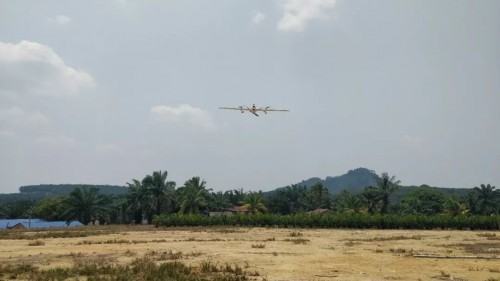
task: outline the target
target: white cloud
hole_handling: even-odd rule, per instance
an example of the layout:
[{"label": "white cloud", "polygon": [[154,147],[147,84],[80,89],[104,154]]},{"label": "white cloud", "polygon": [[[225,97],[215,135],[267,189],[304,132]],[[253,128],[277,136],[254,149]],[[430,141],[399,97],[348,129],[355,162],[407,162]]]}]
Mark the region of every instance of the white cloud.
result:
[{"label": "white cloud", "polygon": [[266,15],[263,13],[259,11],[255,11],[255,13],[252,19],[252,22],[257,25],[264,21],[266,19]]},{"label": "white cloud", "polygon": [[285,31],[291,31],[300,32],[304,30],[307,21],[314,19],[322,19],[329,18],[325,15],[324,10],[333,8],[338,0],[282,0],[283,4],[284,13],[281,19],[278,24],[278,29]]},{"label": "white cloud", "polygon": [[79,94],[82,90],[93,88],[96,84],[91,75],[84,71],[74,69],[66,65],[64,61],[48,46],[34,42],[26,41],[22,41],[16,44],[0,42],[0,95],[5,94],[34,94],[50,96],[71,96]]},{"label": "white cloud", "polygon": [[70,23],[71,21],[72,20],[68,17],[63,15],[57,15],[57,16],[53,18],[49,18],[48,20],[51,24],[52,23],[59,25],[66,25]]},{"label": "white cloud", "polygon": [[48,118],[43,114],[38,111],[28,111],[16,106],[9,109],[0,110],[0,124],[6,125],[12,128],[38,128],[46,127],[50,122]]},{"label": "white cloud", "polygon": [[108,154],[123,154],[124,150],[119,146],[114,144],[102,144],[104,145],[100,145],[96,146],[96,150],[101,153]]},{"label": "white cloud", "polygon": [[17,137],[17,134],[11,131],[1,131],[0,129],[0,139],[13,139]]},{"label": "white cloud", "polygon": [[53,147],[73,147],[76,143],[76,141],[72,138],[65,136],[44,136],[42,137],[38,137],[35,139],[35,143],[39,145]]},{"label": "white cloud", "polygon": [[411,148],[419,148],[423,146],[426,140],[423,136],[416,136],[404,135],[401,139],[401,143],[405,146]]},{"label": "white cloud", "polygon": [[186,123],[186,122],[195,127],[199,127],[205,129],[215,129],[216,126],[212,119],[211,115],[207,112],[199,108],[193,107],[189,104],[185,104],[177,107],[171,107],[163,105],[155,106],[151,108],[151,112],[161,120],[172,123]]}]

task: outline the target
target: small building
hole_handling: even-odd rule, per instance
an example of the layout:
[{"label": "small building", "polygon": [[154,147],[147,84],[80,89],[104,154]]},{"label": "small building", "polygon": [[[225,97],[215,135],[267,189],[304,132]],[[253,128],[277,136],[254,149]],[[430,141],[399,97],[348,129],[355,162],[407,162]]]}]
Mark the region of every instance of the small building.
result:
[{"label": "small building", "polygon": [[44,221],[40,219],[0,219],[0,229],[33,229],[48,228],[52,228],[59,227],[57,228],[83,226],[83,224],[78,221],[71,221],[68,225],[66,221]]},{"label": "small building", "polygon": [[11,229],[24,229],[26,228],[22,223],[18,223],[10,227],[7,228]]},{"label": "small building", "polygon": [[233,215],[237,213],[244,214],[250,214],[250,211],[248,210],[243,209],[242,206],[238,206],[236,205],[230,208],[225,208],[220,211],[214,212],[209,212],[209,216],[213,217],[214,216],[229,216]]},{"label": "small building", "polygon": [[247,210],[242,207],[244,206],[233,206],[232,210],[233,210],[234,213],[246,214],[250,214],[252,212],[249,210]]}]

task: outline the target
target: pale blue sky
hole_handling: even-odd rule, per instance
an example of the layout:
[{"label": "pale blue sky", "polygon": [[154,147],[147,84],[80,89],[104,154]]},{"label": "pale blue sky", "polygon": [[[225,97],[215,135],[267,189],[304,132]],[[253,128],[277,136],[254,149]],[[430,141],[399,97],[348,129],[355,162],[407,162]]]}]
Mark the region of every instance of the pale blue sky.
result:
[{"label": "pale blue sky", "polygon": [[[151,1],[125,0],[47,1],[0,0],[0,193],[16,192],[21,185],[52,183],[124,184],[134,178],[140,179],[155,170],[168,170],[169,178],[180,185],[190,177],[201,176],[214,191],[241,188],[248,190],[268,190],[312,177],[336,176],[354,168],[363,167],[397,176],[405,184],[457,187],[472,187],[483,183],[500,184],[500,1],[469,1],[461,0],[423,1],[291,0]],[[274,113],[259,117],[237,112],[218,110],[219,106],[252,105],[291,109],[290,113]]]}]

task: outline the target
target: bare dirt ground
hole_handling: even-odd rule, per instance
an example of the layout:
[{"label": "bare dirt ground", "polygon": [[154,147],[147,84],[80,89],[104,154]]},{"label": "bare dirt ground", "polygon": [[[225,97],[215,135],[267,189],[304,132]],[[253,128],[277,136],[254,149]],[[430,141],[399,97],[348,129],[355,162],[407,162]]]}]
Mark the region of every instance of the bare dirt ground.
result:
[{"label": "bare dirt ground", "polygon": [[[472,231],[365,230],[318,229],[230,228],[156,228],[147,226],[127,227],[107,227],[103,226],[70,231],[105,231],[98,235],[68,238],[42,238],[41,234],[54,231],[35,232],[21,231],[22,235],[35,235],[33,239],[0,239],[0,263],[7,264],[27,263],[44,268],[72,266],[75,262],[85,260],[126,263],[143,256],[156,257],[157,262],[179,261],[189,265],[198,265],[203,262],[238,264],[247,271],[258,272],[260,276],[252,277],[259,280],[500,280],[500,259],[452,258],[469,256],[482,257],[500,257],[500,232]],[[416,254],[446,256],[449,258],[416,258]]]}]

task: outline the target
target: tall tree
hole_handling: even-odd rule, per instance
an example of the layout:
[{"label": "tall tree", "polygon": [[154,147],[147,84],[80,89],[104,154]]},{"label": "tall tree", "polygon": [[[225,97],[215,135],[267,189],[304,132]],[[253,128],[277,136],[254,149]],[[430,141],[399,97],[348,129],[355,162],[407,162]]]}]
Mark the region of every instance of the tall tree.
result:
[{"label": "tall tree", "polygon": [[7,217],[6,215],[5,206],[4,204],[0,204],[0,219],[3,219]]},{"label": "tall tree", "polygon": [[337,210],[341,213],[358,213],[362,210],[361,209],[363,206],[362,202],[359,197],[353,194],[349,191],[347,190],[343,190],[337,197],[335,201]]},{"label": "tall tree", "polygon": [[464,214],[466,210],[466,205],[458,198],[454,195],[451,196],[447,197],[446,198],[443,206],[444,208],[444,212],[452,216],[456,216],[462,214]]},{"label": "tall tree", "polygon": [[145,187],[140,181],[136,179],[132,179],[131,183],[127,182],[127,202],[128,206],[127,210],[132,213],[134,220],[135,224],[140,224],[144,218],[149,218],[154,210],[155,206],[154,206],[152,194],[150,189]]},{"label": "tall tree", "polygon": [[206,189],[206,182],[198,177],[194,177],[189,180],[185,182],[184,186],[178,189],[179,198],[181,203],[179,213],[183,214],[200,213],[207,210],[209,193],[207,192],[210,191]]},{"label": "tall tree", "polygon": [[430,188],[418,188],[408,193],[405,197],[402,202],[402,212],[405,213],[413,214],[434,215],[442,212],[445,199],[442,193],[429,187]]},{"label": "tall tree", "polygon": [[382,173],[381,178],[380,176],[377,180],[377,184],[376,189],[379,194],[382,205],[381,208],[381,213],[385,215],[388,211],[389,203],[389,198],[399,187],[400,182],[398,179],[397,181],[395,176],[389,176],[388,173]]},{"label": "tall tree", "polygon": [[162,203],[173,199],[173,193],[175,189],[175,182],[171,181],[167,181],[167,177],[168,173],[167,171],[154,171],[152,175],[147,175],[142,181],[142,185],[150,190],[152,197],[154,206],[155,206],[156,215],[160,215],[162,208]]},{"label": "tall tree", "polygon": [[264,198],[262,194],[262,192],[248,192],[246,196],[244,202],[245,203],[242,207],[242,210],[248,211],[251,214],[257,214],[266,212],[267,210],[266,206],[264,204]]},{"label": "tall tree", "polygon": [[307,188],[306,186],[302,186],[295,184],[276,190],[271,196],[269,196],[266,201],[266,205],[269,209],[270,212],[282,214],[284,215],[293,213],[304,212],[309,209],[309,204]]},{"label": "tall tree", "polygon": [[239,205],[237,206],[243,205],[246,194],[243,190],[244,189],[233,189],[235,190],[230,190],[225,192],[225,194],[230,201],[232,205]]},{"label": "tall tree", "polygon": [[31,214],[33,209],[36,203],[32,200],[19,200],[17,201],[11,202],[7,204],[3,205],[3,207],[1,211],[4,218],[11,219],[26,218],[31,217]]},{"label": "tall tree", "polygon": [[479,198],[478,194],[473,188],[472,191],[466,194],[462,197],[461,198],[462,200],[465,204],[466,208],[466,212],[469,214],[479,214],[479,206],[478,202]]},{"label": "tall tree", "polygon": [[318,182],[310,188],[308,192],[312,209],[314,209],[328,207],[329,203],[329,192],[327,188],[323,186],[322,182]]},{"label": "tall tree", "polygon": [[485,185],[481,183],[480,187],[474,187],[474,191],[477,195],[477,212],[482,215],[490,215],[498,212],[500,207],[500,190],[495,190],[496,187],[489,184]]},{"label": "tall tree", "polygon": [[73,191],[70,194],[67,198],[65,203],[66,205],[66,211],[62,214],[69,224],[73,220],[77,220],[86,225],[91,222],[93,222],[103,216],[108,210],[107,205],[109,201],[106,197],[100,194],[98,189],[93,187],[89,188],[86,186],[82,186],[81,188],[77,188]]},{"label": "tall tree", "polygon": [[365,205],[367,209],[369,214],[375,214],[380,204],[381,198],[380,193],[379,193],[377,188],[369,186],[364,189],[362,193],[363,202]]},{"label": "tall tree", "polygon": [[63,195],[55,197],[48,197],[43,199],[37,204],[33,210],[33,216],[47,221],[55,221],[64,220],[64,218],[60,215],[63,214],[66,208],[65,203],[67,199],[67,195]]},{"label": "tall tree", "polygon": [[309,207],[309,205],[307,201],[307,187],[305,186],[301,186],[297,184],[292,184],[294,185],[288,186],[285,189],[285,193],[288,200],[289,208],[291,213],[303,212],[306,211]]},{"label": "tall tree", "polygon": [[231,203],[226,195],[221,191],[216,192],[218,193],[211,193],[210,195],[209,206],[210,210],[219,211],[221,211],[226,208],[231,207]]}]

